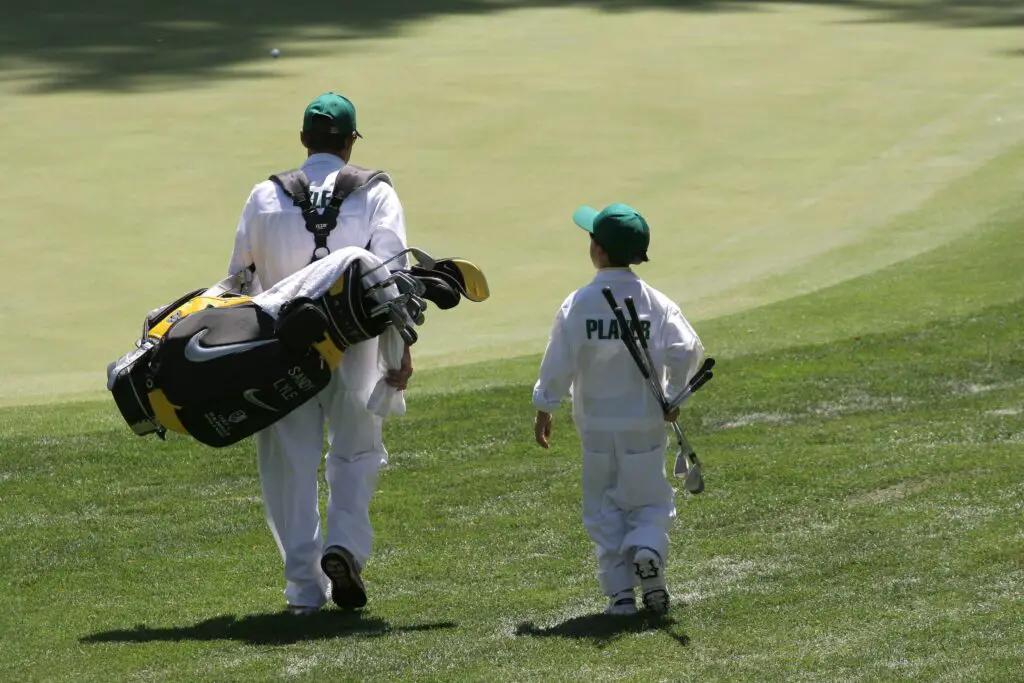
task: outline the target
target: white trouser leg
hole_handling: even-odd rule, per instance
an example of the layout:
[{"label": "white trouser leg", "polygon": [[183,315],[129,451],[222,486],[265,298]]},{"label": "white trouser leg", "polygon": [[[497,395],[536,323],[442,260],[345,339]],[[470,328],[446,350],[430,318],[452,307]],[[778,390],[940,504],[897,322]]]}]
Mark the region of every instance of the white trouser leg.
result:
[{"label": "white trouser leg", "polygon": [[582,484],[583,523],[594,545],[598,568],[597,575],[602,592],[609,598],[620,591],[633,588],[634,580],[631,559],[623,555],[620,550],[627,531],[625,514],[612,497],[619,474],[612,433],[606,432],[581,432],[583,449]]},{"label": "white trouser leg", "polygon": [[325,546],[339,545],[349,550],[362,569],[372,550],[373,533],[369,512],[370,502],[375,491],[380,467],[387,462],[387,453],[382,440],[382,419],[366,409],[366,402],[379,374],[377,367],[377,339],[348,348],[335,380],[328,408],[328,436],[330,444],[326,464],[326,475],[329,488]]},{"label": "white trouser leg", "polygon": [[666,477],[665,457],[667,438],[664,428],[648,432],[620,432],[615,435],[617,464],[619,474],[616,485],[610,497],[619,508],[628,511],[625,519],[627,530],[618,550],[629,559],[638,547],[649,547],[658,552],[663,562],[667,562],[669,543],[668,532],[675,517],[675,492]]},{"label": "white trouser leg", "polygon": [[282,556],[286,583],[285,596],[290,605],[319,606],[325,603],[327,582],[319,566],[322,545],[318,499],[318,470],[323,451],[323,411],[318,401],[313,399],[271,426],[255,435],[259,473],[267,521]]}]

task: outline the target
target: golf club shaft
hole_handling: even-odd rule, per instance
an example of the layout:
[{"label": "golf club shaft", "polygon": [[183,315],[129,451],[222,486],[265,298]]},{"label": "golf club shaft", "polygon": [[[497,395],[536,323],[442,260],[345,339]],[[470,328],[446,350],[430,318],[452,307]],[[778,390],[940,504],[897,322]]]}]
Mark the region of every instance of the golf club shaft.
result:
[{"label": "golf club shaft", "polygon": [[362,278],[374,272],[407,254],[410,254],[416,258],[417,262],[430,271],[436,267],[436,260],[424,251],[414,247],[409,247],[400,251],[377,266],[362,274]]},{"label": "golf club shaft", "polygon": [[[645,339],[643,344],[645,352],[642,356],[622,311],[609,287],[604,287],[602,292],[613,312],[622,331],[619,335],[641,373],[648,381],[649,387],[665,413],[669,412],[663,390],[659,382],[654,376],[653,362]],[[676,436],[678,445],[686,466],[682,473],[687,476],[695,474],[696,478],[691,489],[687,481],[690,492],[699,492],[703,490],[703,479],[699,472],[696,455],[677,422],[672,420],[671,424]],[[642,334],[631,298],[627,298],[627,305],[631,310],[631,315],[637,323],[637,332]],[[679,474],[677,461],[677,474]]]}]

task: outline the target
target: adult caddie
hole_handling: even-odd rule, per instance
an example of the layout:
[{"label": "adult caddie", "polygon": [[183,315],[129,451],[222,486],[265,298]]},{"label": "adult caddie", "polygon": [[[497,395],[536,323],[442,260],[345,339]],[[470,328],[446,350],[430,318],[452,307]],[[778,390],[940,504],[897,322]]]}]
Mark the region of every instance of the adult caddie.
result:
[{"label": "adult caddie", "polygon": [[[378,340],[374,338],[349,348],[328,386],[314,398],[255,436],[258,467],[267,521],[283,558],[288,609],[295,614],[314,613],[330,599],[342,609],[361,609],[367,600],[361,574],[371,552],[373,534],[368,508],[376,487],[378,472],[388,455],[382,441],[382,418],[366,408],[370,393],[382,376],[392,386],[403,391],[413,370],[408,345],[400,368],[384,371],[378,360]],[[254,186],[239,220],[228,273],[251,272],[254,295],[334,250],[350,246],[360,246],[386,261],[407,247],[403,208],[387,174],[348,163],[357,139],[356,112],[351,100],[330,91],[317,97],[306,107],[300,139],[308,157],[299,169],[276,174]],[[318,499],[318,468],[324,453],[324,425],[327,429],[326,478],[329,490],[326,523],[322,528]],[[392,263],[392,268],[407,268],[405,255]]]}]

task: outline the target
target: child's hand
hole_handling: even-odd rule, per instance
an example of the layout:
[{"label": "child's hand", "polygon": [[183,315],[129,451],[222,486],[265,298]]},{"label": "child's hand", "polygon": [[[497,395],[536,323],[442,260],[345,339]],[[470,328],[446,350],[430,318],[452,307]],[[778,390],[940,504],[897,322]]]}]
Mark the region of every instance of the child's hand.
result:
[{"label": "child's hand", "polygon": [[669,412],[664,414],[664,420],[667,422],[675,422],[679,415],[679,409],[678,407]]},{"label": "child's hand", "polygon": [[535,421],[535,438],[537,443],[545,449],[549,448],[549,439],[551,435],[552,427],[552,414],[542,411],[538,411]]}]

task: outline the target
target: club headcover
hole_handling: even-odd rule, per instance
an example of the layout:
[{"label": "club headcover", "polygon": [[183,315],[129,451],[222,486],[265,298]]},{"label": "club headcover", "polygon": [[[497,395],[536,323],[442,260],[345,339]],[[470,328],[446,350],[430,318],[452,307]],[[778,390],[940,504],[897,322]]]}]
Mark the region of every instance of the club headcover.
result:
[{"label": "club headcover", "polygon": [[378,336],[395,322],[386,309],[382,309],[364,284],[362,264],[358,259],[352,262],[327,293],[319,300],[328,320],[328,332],[339,348],[343,350],[353,345]]},{"label": "club headcover", "polygon": [[437,261],[434,271],[449,275],[456,283],[461,294],[471,301],[480,302],[487,300],[490,294],[487,280],[481,269],[474,264],[464,259],[458,258],[445,258]]},{"label": "club headcover", "polygon": [[326,313],[309,298],[298,298],[284,305],[279,312],[276,324],[276,334],[287,348],[296,353],[301,353],[309,350],[315,342],[320,341],[329,328],[329,324]]},{"label": "club headcover", "polygon": [[461,300],[460,290],[461,288],[457,280],[448,273],[438,270],[429,270],[419,266],[412,266],[408,272],[424,286],[422,297],[436,305],[440,310],[447,310],[455,307]]}]

